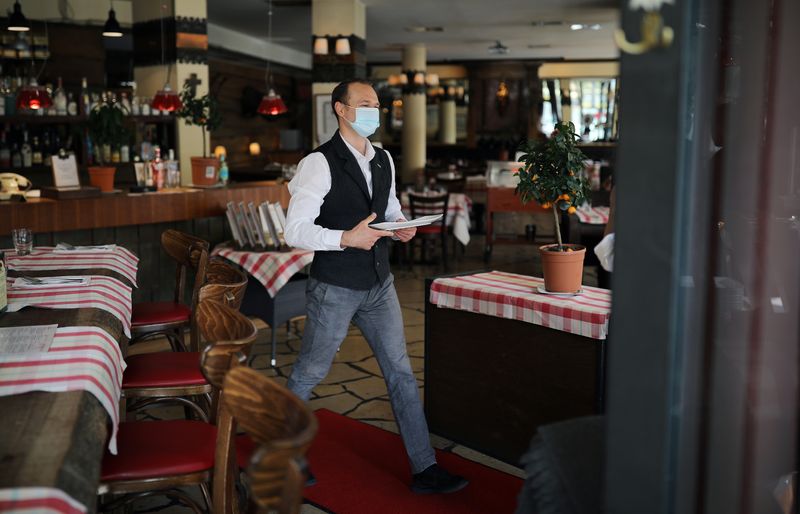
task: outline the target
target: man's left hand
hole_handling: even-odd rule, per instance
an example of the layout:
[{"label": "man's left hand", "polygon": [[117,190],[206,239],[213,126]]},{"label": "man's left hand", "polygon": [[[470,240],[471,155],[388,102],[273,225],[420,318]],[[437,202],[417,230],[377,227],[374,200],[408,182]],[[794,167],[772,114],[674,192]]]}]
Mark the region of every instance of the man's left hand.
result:
[{"label": "man's left hand", "polygon": [[[415,236],[416,232],[416,227],[407,228],[394,231],[394,237],[400,241],[404,243],[409,241]],[[401,218],[394,221],[400,222],[405,221],[405,219]]]}]

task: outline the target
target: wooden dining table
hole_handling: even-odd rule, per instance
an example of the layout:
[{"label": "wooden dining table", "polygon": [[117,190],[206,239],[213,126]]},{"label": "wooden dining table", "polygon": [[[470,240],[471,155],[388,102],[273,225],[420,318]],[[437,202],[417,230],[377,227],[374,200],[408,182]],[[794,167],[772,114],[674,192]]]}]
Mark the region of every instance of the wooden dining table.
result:
[{"label": "wooden dining table", "polygon": [[[9,272],[9,311],[0,315],[0,328],[58,324],[58,329],[49,350],[39,354],[0,354],[0,511],[39,507],[64,512],[94,512],[103,454],[108,449],[115,451],[115,430],[119,420],[119,393],[130,330],[131,292],[135,282],[138,259],[119,246],[113,252],[59,253],[49,249],[34,249],[32,256],[18,257],[11,251],[5,251]],[[89,276],[89,283],[80,286],[58,285],[27,289],[13,286],[18,277]]]}]

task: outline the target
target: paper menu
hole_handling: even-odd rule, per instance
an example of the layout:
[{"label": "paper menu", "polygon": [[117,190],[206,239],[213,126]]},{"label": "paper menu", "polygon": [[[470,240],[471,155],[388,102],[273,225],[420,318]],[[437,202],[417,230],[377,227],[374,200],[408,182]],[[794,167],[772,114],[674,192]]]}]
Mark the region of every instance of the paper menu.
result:
[{"label": "paper menu", "polygon": [[0,355],[32,353],[40,353],[47,352],[50,347],[58,326],[56,323],[52,325],[26,326],[10,327],[0,328]]},{"label": "paper menu", "polygon": [[61,157],[56,155],[52,156],[52,166],[54,181],[55,188],[75,188],[80,187],[76,159],[74,154],[70,154],[65,157]]}]

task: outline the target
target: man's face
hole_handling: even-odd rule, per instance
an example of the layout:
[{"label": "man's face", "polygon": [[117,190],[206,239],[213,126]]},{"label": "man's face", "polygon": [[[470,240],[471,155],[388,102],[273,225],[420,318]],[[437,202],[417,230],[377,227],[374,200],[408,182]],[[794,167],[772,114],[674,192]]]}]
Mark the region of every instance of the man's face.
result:
[{"label": "man's face", "polygon": [[346,104],[341,102],[336,103],[336,110],[340,117],[344,118],[351,122],[355,121],[355,108],[362,107],[379,107],[379,103],[377,95],[375,91],[370,85],[358,83],[353,83],[348,86],[348,94],[346,100]]}]

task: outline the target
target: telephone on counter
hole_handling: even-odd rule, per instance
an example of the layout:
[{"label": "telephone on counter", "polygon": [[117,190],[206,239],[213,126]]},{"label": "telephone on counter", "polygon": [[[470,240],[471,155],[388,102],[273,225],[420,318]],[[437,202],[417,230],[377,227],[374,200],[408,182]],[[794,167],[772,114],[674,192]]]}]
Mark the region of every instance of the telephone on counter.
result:
[{"label": "telephone on counter", "polygon": [[10,200],[16,195],[20,197],[24,201],[25,195],[32,187],[31,181],[25,177],[14,173],[0,173],[0,200]]}]

